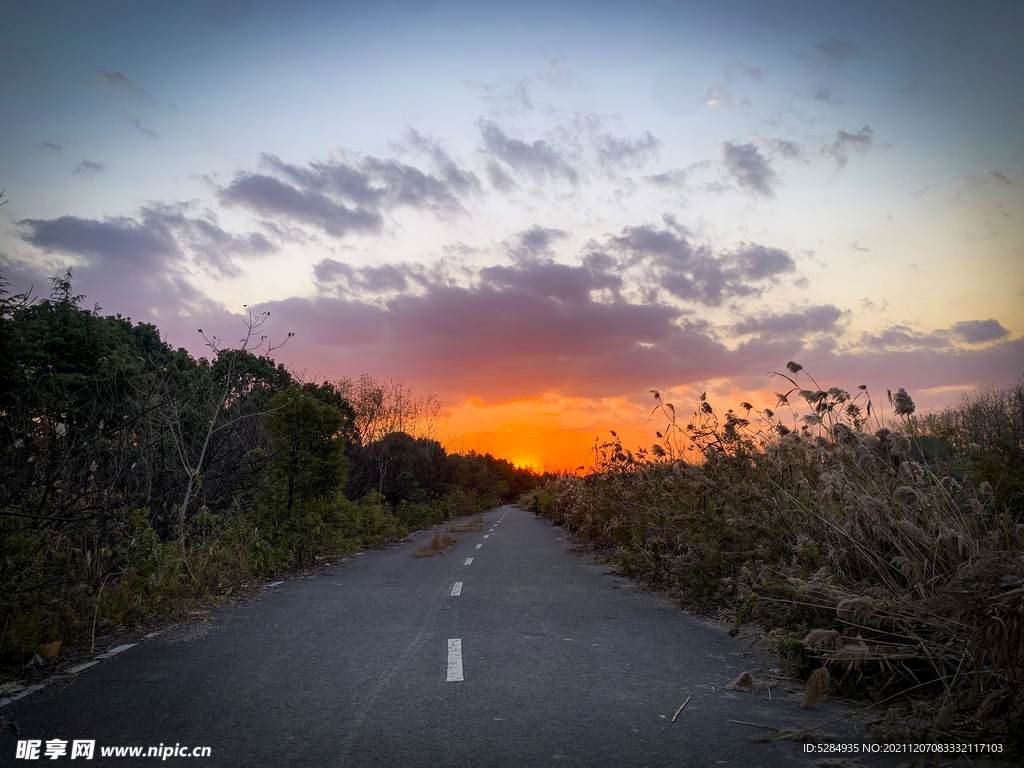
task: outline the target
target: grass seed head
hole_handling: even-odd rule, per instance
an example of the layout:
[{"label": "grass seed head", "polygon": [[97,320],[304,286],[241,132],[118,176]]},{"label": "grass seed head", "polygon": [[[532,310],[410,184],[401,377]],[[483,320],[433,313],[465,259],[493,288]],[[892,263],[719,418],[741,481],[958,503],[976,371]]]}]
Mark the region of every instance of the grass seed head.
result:
[{"label": "grass seed head", "polygon": [[756,685],[752,675],[748,672],[744,672],[727,686],[726,687],[727,690],[751,692],[756,690]]},{"label": "grass seed head", "polygon": [[915,508],[919,501],[919,496],[916,490],[910,486],[905,485],[897,487],[893,495],[896,500],[905,507],[911,508]]},{"label": "grass seed head", "polygon": [[803,644],[807,649],[812,650],[835,651],[840,649],[843,644],[842,638],[838,631],[834,630],[820,629],[814,629],[802,640]]},{"label": "grass seed head", "polygon": [[892,432],[887,436],[886,443],[888,449],[891,454],[895,456],[905,457],[910,454],[911,448],[911,443],[909,438],[904,434],[897,432]]},{"label": "grass seed head", "polygon": [[860,597],[849,598],[840,602],[837,607],[837,614],[839,619],[852,624],[863,625],[873,616],[877,607],[877,601],[873,598],[866,596],[858,596]]},{"label": "grass seed head", "polygon": [[803,709],[809,709],[815,706],[827,692],[831,683],[831,676],[827,668],[821,667],[812,672],[807,682],[801,707]]}]

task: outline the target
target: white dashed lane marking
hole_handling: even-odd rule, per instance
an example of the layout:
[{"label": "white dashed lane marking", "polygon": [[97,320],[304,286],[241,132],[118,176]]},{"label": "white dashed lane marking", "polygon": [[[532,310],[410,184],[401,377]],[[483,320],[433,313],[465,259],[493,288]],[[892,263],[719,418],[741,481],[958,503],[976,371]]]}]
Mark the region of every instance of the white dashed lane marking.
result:
[{"label": "white dashed lane marking", "polygon": [[482,544],[477,544],[475,548],[478,549],[482,548]]},{"label": "white dashed lane marking", "polygon": [[459,596],[461,593],[463,582],[456,582],[453,587],[451,594],[451,596]]},{"label": "white dashed lane marking", "polygon": [[472,557],[468,558],[467,558],[464,564],[465,565],[469,565],[472,563],[473,559]]},{"label": "white dashed lane marking", "polygon": [[485,539],[489,537],[489,534],[486,534],[482,537]]},{"label": "white dashed lane marking", "polygon": [[448,639],[448,646],[447,673],[447,681],[464,681],[463,671],[462,650],[461,639]]}]

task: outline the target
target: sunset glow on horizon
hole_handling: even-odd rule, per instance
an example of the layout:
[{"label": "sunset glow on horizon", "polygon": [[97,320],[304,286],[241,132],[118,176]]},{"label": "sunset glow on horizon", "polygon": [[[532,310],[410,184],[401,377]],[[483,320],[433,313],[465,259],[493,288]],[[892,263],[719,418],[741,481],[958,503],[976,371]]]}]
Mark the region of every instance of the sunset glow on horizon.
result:
[{"label": "sunset glow on horizon", "polygon": [[197,327],[234,342],[245,304],[271,315],[265,330],[274,342],[295,333],[274,357],[307,380],[370,376],[404,381],[417,394],[434,393],[445,406],[445,447],[489,453],[541,472],[593,467],[595,447],[617,433],[626,449],[649,448],[666,424],[650,392],[659,389],[686,423],[704,391],[719,414],[742,403],[772,407],[785,385],[770,375],[794,359],[825,388],[865,385],[882,411],[886,389],[907,388],[921,409],[946,405],[982,381],[1009,384],[1024,374],[1024,117],[1024,54],[1017,39],[1024,17],[1020,3],[785,3],[555,2],[503,6],[440,0],[399,0],[367,4],[187,0],[171,5],[130,2],[21,4],[8,10],[0,37],[9,62],[0,84],[4,159],[0,169],[0,273],[14,291],[49,292],[47,278],[71,268],[85,306],[157,325],[170,344],[205,354]]}]

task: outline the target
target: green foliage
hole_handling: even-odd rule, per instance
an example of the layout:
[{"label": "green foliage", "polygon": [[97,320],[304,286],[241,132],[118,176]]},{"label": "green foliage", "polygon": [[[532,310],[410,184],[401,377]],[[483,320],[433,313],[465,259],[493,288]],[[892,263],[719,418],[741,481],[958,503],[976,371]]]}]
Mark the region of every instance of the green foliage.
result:
[{"label": "green foliage", "polygon": [[166,345],[155,326],[83,309],[69,273],[54,280],[50,298],[39,302],[27,294],[14,295],[0,275],[0,666],[20,667],[42,643],[60,638],[66,647],[87,645],[117,629],[175,615],[200,602],[220,598],[256,574],[271,574],[365,546],[377,546],[406,536],[409,530],[485,510],[537,483],[536,477],[489,455],[449,456],[432,437],[441,407],[433,396],[415,398],[401,383],[380,384],[366,375],[358,382],[296,383],[289,370],[270,359],[273,349],[259,332],[268,315],[247,314],[245,338],[233,349],[200,331],[211,353],[209,360]]},{"label": "green foliage", "polygon": [[345,413],[338,407],[323,402],[294,385],[270,398],[264,422],[271,444],[271,456],[268,469],[269,483],[265,493],[266,504],[278,510],[287,519],[295,509],[336,497],[344,486],[348,461],[345,456],[341,431],[345,421]]},{"label": "green foliage", "polygon": [[406,537],[409,531],[389,508],[384,497],[372,490],[357,502],[345,500],[341,503],[341,529],[347,538],[356,542],[361,546],[374,546]]}]

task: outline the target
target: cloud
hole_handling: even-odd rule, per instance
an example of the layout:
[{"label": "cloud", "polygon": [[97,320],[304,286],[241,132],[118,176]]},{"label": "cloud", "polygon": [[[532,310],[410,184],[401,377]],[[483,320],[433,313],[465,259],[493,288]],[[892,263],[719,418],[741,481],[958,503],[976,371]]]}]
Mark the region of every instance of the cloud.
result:
[{"label": "cloud", "polygon": [[874,132],[869,126],[865,125],[857,133],[851,133],[844,130],[837,131],[835,142],[830,145],[824,145],[821,150],[822,155],[831,157],[835,162],[837,168],[844,168],[848,161],[848,150],[852,149],[862,154],[866,152],[873,143],[874,137]]},{"label": "cloud", "polygon": [[683,228],[658,229],[650,224],[624,228],[619,236],[609,235],[605,246],[592,241],[587,246],[591,263],[616,262],[621,270],[637,269],[642,276],[641,283],[649,294],[665,293],[676,299],[708,306],[720,306],[727,298],[759,296],[778,276],[795,271],[796,263],[786,251],[753,243],[742,243],[736,251],[715,253],[709,246],[692,244]]},{"label": "cloud", "polygon": [[690,177],[697,171],[711,167],[712,164],[710,160],[701,160],[693,163],[681,169],[672,169],[656,175],[649,176],[645,176],[644,180],[657,186],[666,187],[674,187],[678,188],[686,186]]},{"label": "cloud", "polygon": [[526,261],[552,255],[552,243],[569,237],[569,232],[553,228],[546,228],[539,225],[535,225],[529,229],[517,233],[509,248],[510,253],[519,260]]},{"label": "cloud", "polygon": [[1011,185],[1012,183],[1008,177],[1003,173],[997,170],[989,170],[987,169],[982,173],[995,179],[1000,183],[1007,185]]},{"label": "cloud", "polygon": [[610,290],[616,293],[622,284],[622,278],[616,275],[594,271],[584,267],[578,267],[550,262],[525,263],[514,267],[496,266],[484,268],[479,273],[484,285],[527,292],[531,295],[557,300],[568,304],[587,305],[592,302],[591,291]]},{"label": "cloud", "polygon": [[47,141],[43,141],[40,145],[41,149],[51,152],[58,153],[58,154],[63,152],[64,148],[62,145],[57,144]]},{"label": "cloud", "polygon": [[568,162],[568,157],[581,166],[585,166],[588,159],[592,157],[600,167],[606,170],[622,170],[639,168],[651,160],[657,158],[663,142],[647,130],[636,136],[624,136],[616,135],[607,129],[608,123],[621,123],[619,116],[607,116],[594,113],[575,113],[569,123],[558,126],[552,133],[552,141],[563,161]]},{"label": "cloud", "polygon": [[715,84],[709,88],[705,95],[705,100],[709,106],[716,107],[723,107],[730,106],[732,102],[731,95],[727,92],[723,86],[719,84]]},{"label": "cloud", "polygon": [[772,142],[770,146],[778,152],[784,157],[788,159],[794,159],[799,157],[803,150],[802,145],[796,142],[782,139],[777,139]]},{"label": "cloud", "polygon": [[814,92],[812,97],[816,100],[827,103],[831,103],[832,93],[831,88],[824,86],[819,86]]},{"label": "cloud", "polygon": [[198,265],[217,277],[238,275],[240,271],[233,261],[234,257],[257,258],[276,251],[276,247],[260,233],[237,235],[225,231],[211,217],[187,216],[182,212],[188,207],[155,204],[140,209],[137,217],[108,217],[102,220],[65,216],[54,219],[26,219],[18,222],[21,239],[45,252],[84,257],[89,268],[114,280],[129,274],[144,275],[147,282],[168,273],[182,280],[186,270],[185,252],[191,252]]},{"label": "cloud", "polygon": [[827,41],[816,45],[815,48],[825,59],[827,63],[834,65],[848,61],[853,58],[859,53],[859,49],[851,43],[837,38],[832,38]]},{"label": "cloud", "polygon": [[852,147],[864,151],[872,144],[874,132],[867,126],[865,126],[856,133],[850,133],[843,130],[838,131],[835,144],[839,144]]},{"label": "cloud", "polygon": [[[384,160],[372,157],[365,157],[359,164],[360,169],[381,186],[381,196],[387,206],[402,206],[435,211],[462,212],[462,208],[448,181],[426,174],[417,168],[399,163],[392,159]],[[456,174],[458,187],[464,191],[472,183],[460,174]]]},{"label": "cloud", "polygon": [[[413,292],[399,293],[383,303],[370,303],[354,297],[328,296],[288,299],[261,305],[306,343],[295,363],[332,375],[355,374],[363,371],[413,380],[447,398],[479,397],[491,401],[533,396],[541,390],[596,397],[641,393],[654,386],[708,378],[712,372],[758,372],[800,346],[792,343],[764,359],[752,348],[732,353],[708,335],[703,325],[686,322],[681,310],[661,304],[595,299],[595,293],[616,285],[618,277],[586,268],[550,263],[533,263],[517,267],[490,267],[480,271],[478,281],[461,286],[426,280]],[[323,371],[324,358],[335,361],[331,372]]]},{"label": "cloud", "polygon": [[380,233],[384,225],[383,213],[406,207],[430,212],[443,219],[466,212],[460,199],[482,195],[482,186],[477,176],[458,167],[437,141],[411,130],[397,148],[427,154],[439,169],[439,175],[434,175],[395,160],[341,153],[340,157],[322,161],[311,161],[302,166],[286,163],[275,155],[263,154],[260,165],[267,173],[241,172],[218,195],[222,204],[229,207],[243,207],[265,216],[276,216],[315,226],[334,237],[344,237],[353,233]]},{"label": "cloud", "polygon": [[317,191],[304,191],[268,175],[242,173],[218,194],[221,202],[225,207],[244,207],[263,215],[280,216],[316,226],[331,236],[340,238],[352,233],[380,233],[384,221],[378,212],[359,208],[350,208]]},{"label": "cloud", "polygon": [[784,250],[751,243],[743,245],[736,253],[736,260],[739,266],[741,275],[747,279],[760,281],[786,273],[795,271],[796,264],[792,257]]},{"label": "cloud", "polygon": [[404,291],[410,288],[412,282],[419,279],[420,268],[405,264],[398,265],[388,264],[373,266],[356,267],[330,258],[326,258],[314,265],[314,278],[321,290],[333,289],[333,293],[361,296],[365,299],[370,295]]},{"label": "cloud", "polygon": [[413,128],[409,128],[406,134],[405,145],[414,150],[421,152],[430,158],[441,173],[444,180],[456,194],[480,194],[482,187],[479,179],[474,173],[460,169],[450,156],[443,148],[439,140],[425,136]]},{"label": "cloud", "polygon": [[855,346],[860,350],[876,349],[890,351],[908,351],[920,349],[953,349],[946,332],[934,332],[928,333],[917,331],[905,325],[894,325],[873,334],[863,333]]},{"label": "cloud", "polygon": [[145,136],[153,138],[159,138],[159,134],[155,131],[142,125],[140,119],[134,119],[132,123],[133,127],[140,133]]},{"label": "cloud", "polygon": [[839,322],[846,313],[832,304],[809,307],[785,313],[764,312],[754,316],[746,316],[731,329],[737,334],[756,334],[764,336],[796,336],[801,338],[809,333],[837,332]]},{"label": "cloud", "polygon": [[413,166],[401,163],[394,159],[382,159],[371,156],[346,156],[342,159],[309,162],[305,167],[284,163],[274,155],[263,154],[260,165],[288,179],[304,191],[330,196],[335,201],[348,203],[378,212],[404,206],[445,215],[465,213],[459,198],[477,194],[482,190],[478,179],[474,174],[460,170],[438,143],[413,132],[410,146],[429,153],[441,170],[442,176],[430,175]]},{"label": "cloud", "polygon": [[279,249],[261,233],[255,232],[237,235],[225,231],[212,220],[200,218],[181,219],[176,232],[180,243],[187,245],[198,258],[204,267],[216,277],[234,277],[244,273],[235,261],[235,257],[250,260],[258,259],[274,253]]},{"label": "cloud", "polygon": [[92,176],[103,170],[105,166],[103,162],[95,162],[83,159],[83,161],[74,169],[73,174],[76,175],[81,175]]},{"label": "cloud", "polygon": [[843,351],[832,348],[811,349],[800,358],[792,358],[803,364],[825,387],[829,384],[818,373],[828,374],[828,382],[850,389],[862,383],[868,384],[872,389],[905,387],[913,396],[917,390],[945,387],[962,387],[969,390],[975,386],[981,373],[992,380],[1016,381],[1021,375],[1020,361],[1024,359],[1024,336],[975,349],[958,349],[938,344],[929,344],[890,349],[876,346]]},{"label": "cloud", "polygon": [[609,133],[595,138],[595,144],[600,164],[607,167],[632,168],[639,168],[651,159],[656,159],[662,142],[646,130],[641,136],[634,138],[618,138]]},{"label": "cloud", "polygon": [[128,87],[132,85],[130,80],[126,76],[120,72],[103,69],[98,69],[94,74],[102,81],[117,88]]},{"label": "cloud", "polygon": [[500,164],[493,160],[489,160],[487,164],[487,177],[493,188],[506,193],[518,187],[515,181],[504,169]]},{"label": "cloud", "polygon": [[64,216],[54,219],[25,219],[16,223],[23,230],[20,235],[22,240],[47,252],[58,252],[123,263],[145,263],[163,259],[180,257],[180,252],[168,229],[156,221],[140,222],[128,217],[109,217],[101,221],[70,216]]},{"label": "cloud", "polygon": [[562,178],[574,185],[579,181],[578,173],[557,150],[544,140],[539,140],[529,143],[509,137],[496,123],[483,119],[476,121],[483,140],[482,152],[494,159],[499,160],[515,172],[529,175],[537,184]]},{"label": "cloud", "polygon": [[233,335],[237,321],[204,293],[194,281],[205,273],[215,279],[240,273],[239,262],[260,258],[277,249],[260,233],[230,233],[221,228],[211,212],[196,211],[190,204],[167,205],[156,203],[140,208],[135,215],[95,219],[67,216],[51,219],[26,219],[16,222],[21,239],[41,252],[17,264],[0,254],[4,276],[12,276],[11,266],[25,283],[44,284],[46,278],[74,267],[74,293],[86,295],[88,302],[140,321],[157,323],[161,332],[178,345],[189,345],[195,353],[207,351],[196,343],[196,327],[210,328],[230,320]]},{"label": "cloud", "polygon": [[[277,156],[270,154],[262,154],[260,165],[288,178],[293,183],[303,190],[319,194],[326,194],[343,199],[352,204],[377,208],[382,204],[386,191],[381,185],[375,186],[368,173],[355,167],[351,164],[332,160],[324,162],[311,161],[306,168],[282,162]],[[255,176],[255,174],[239,174],[238,178]]]},{"label": "cloud", "polygon": [[[102,220],[65,216],[54,219],[27,219],[17,222],[22,240],[55,257],[43,264],[31,264],[33,280],[63,272],[70,264],[65,257],[74,256],[75,292],[85,294],[90,302],[115,306],[117,312],[149,321],[180,317],[184,312],[199,315],[217,311],[215,305],[191,283],[185,254],[175,238],[173,229],[162,212],[154,209],[142,209],[137,217],[109,217]],[[173,330],[161,323],[161,331]]]},{"label": "cloud", "polygon": [[1006,338],[1010,332],[995,319],[990,319],[983,321],[976,320],[956,322],[951,328],[952,333],[957,337],[970,344],[977,344]]},{"label": "cloud", "polygon": [[765,197],[774,197],[774,191],[772,185],[775,180],[775,175],[765,158],[760,154],[756,145],[750,143],[742,145],[733,144],[729,142],[723,142],[722,149],[723,159],[727,169],[738,185],[743,188]]},{"label": "cloud", "polygon": [[798,159],[803,153],[803,147],[800,143],[784,139],[778,138],[769,139],[759,136],[753,136],[750,141],[757,145],[763,145],[786,159]]}]

